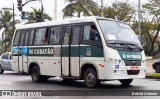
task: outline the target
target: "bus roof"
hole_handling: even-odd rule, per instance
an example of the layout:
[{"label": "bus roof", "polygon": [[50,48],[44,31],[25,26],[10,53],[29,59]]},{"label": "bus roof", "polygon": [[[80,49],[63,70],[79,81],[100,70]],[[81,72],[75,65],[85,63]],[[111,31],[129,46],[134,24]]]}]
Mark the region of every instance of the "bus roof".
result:
[{"label": "bus roof", "polygon": [[23,29],[40,27],[51,26],[58,25],[69,24],[74,23],[89,22],[95,22],[97,18],[98,19],[104,19],[109,20],[113,20],[115,19],[104,18],[104,17],[90,16],[90,17],[76,18],[68,19],[60,20],[52,21],[42,22],[29,24],[19,25],[16,26],[16,29]]}]

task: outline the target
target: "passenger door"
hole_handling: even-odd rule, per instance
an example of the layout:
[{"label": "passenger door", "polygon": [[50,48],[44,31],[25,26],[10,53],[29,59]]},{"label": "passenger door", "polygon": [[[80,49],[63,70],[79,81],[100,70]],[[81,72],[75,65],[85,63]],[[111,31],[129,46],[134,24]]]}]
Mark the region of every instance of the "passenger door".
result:
[{"label": "passenger door", "polygon": [[79,58],[80,56],[79,51],[80,47],[79,43],[79,39],[81,28],[81,26],[74,26],[73,25],[72,30],[70,26],[65,26],[64,29],[64,38],[62,46],[62,76],[72,76],[76,77],[79,76],[79,69],[80,71],[79,62]]},{"label": "passenger door", "polygon": [[16,30],[16,31],[13,42],[12,53],[12,65],[11,66],[12,70],[16,71],[14,72],[19,72],[19,64],[20,66],[19,61],[19,54],[20,56],[19,51],[19,47],[21,35],[21,31],[20,30]]},{"label": "passenger door", "polygon": [[26,72],[27,74],[28,70],[28,42],[29,36],[31,32],[30,30],[23,30],[22,36],[21,37],[21,41],[20,39],[21,43],[20,41],[19,52],[20,53],[19,60],[19,71],[23,73],[24,72]]},{"label": "passenger door", "polygon": [[70,47],[70,64],[71,72],[71,76],[78,77],[80,72],[80,66],[79,62],[80,58],[79,60],[80,56],[80,46],[79,41],[81,30],[81,26],[77,25],[78,26],[73,26],[72,29],[72,33]]},{"label": "passenger door", "polygon": [[71,28],[71,26],[64,26],[63,33],[63,38],[62,49],[61,47],[62,51],[61,55],[62,57],[62,76],[70,76],[70,64],[69,61],[70,63],[69,59],[70,61],[69,57],[70,59],[69,55],[70,51],[69,53],[70,46],[69,42],[70,43]]}]

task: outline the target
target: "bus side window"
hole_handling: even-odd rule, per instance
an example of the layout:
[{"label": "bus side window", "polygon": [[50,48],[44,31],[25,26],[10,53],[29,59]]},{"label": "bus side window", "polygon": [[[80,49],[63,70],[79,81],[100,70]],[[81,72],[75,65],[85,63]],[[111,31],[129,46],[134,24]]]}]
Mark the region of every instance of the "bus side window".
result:
[{"label": "bus side window", "polygon": [[21,36],[20,40],[21,38],[20,42],[20,46],[24,46],[24,43],[26,36],[25,30],[22,30],[21,32]]},{"label": "bus side window", "polygon": [[90,40],[100,40],[100,37],[97,29],[95,25],[91,25],[90,34]]},{"label": "bus side window", "polygon": [[83,40],[100,40],[100,37],[97,29],[95,25],[85,25],[84,27],[83,36]]},{"label": "bus side window", "polygon": [[28,40],[29,38],[28,42],[28,45],[33,45],[34,41],[35,30],[33,28],[30,32],[29,36]]},{"label": "bus side window", "polygon": [[28,41],[30,32],[30,30],[24,32],[26,32],[25,35],[26,33],[24,44],[26,47],[28,45]]},{"label": "bus side window", "polygon": [[51,28],[49,42],[49,44],[60,44],[61,34],[61,27],[53,27],[55,28]]},{"label": "bus side window", "polygon": [[66,44],[64,45],[69,44],[70,38],[71,28],[67,26],[68,27],[64,27],[64,39],[63,44]]},{"label": "bus side window", "polygon": [[87,26],[84,26],[83,39],[84,40],[90,40],[90,29],[91,29],[90,25],[85,25]]},{"label": "bus side window", "polygon": [[20,35],[20,31],[16,31],[16,32],[13,43],[14,46],[18,46],[19,44]]},{"label": "bus side window", "polygon": [[38,28],[40,29],[36,29],[35,39],[34,44],[34,45],[38,45],[47,44],[48,42],[47,43],[48,37],[47,33],[48,35],[47,30],[47,28]]},{"label": "bus side window", "polygon": [[72,44],[75,45],[79,44],[79,37],[81,30],[81,26],[73,26],[72,31],[72,35],[73,33],[72,38]]}]

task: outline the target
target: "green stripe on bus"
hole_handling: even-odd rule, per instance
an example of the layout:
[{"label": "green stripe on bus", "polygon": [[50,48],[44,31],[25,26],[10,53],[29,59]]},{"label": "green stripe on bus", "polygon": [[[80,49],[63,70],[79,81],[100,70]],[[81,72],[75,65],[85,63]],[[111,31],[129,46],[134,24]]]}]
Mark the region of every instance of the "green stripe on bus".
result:
[{"label": "green stripe on bus", "polygon": [[120,56],[122,60],[142,60],[142,56],[141,52],[130,52],[118,51]]},{"label": "green stripe on bus", "polygon": [[[19,48],[19,52],[15,53],[14,51],[13,54],[14,52],[13,56],[23,56],[21,55],[26,56],[48,56],[52,57],[55,56],[60,57],[61,53],[61,48],[59,47],[40,47],[34,48],[36,47],[32,48],[31,47],[27,48]],[[104,57],[103,50],[103,49],[93,46],[72,46],[70,47],[71,53],[71,55],[69,56],[74,57],[80,57],[78,56],[85,57]],[[62,57],[68,57],[69,55],[69,47],[62,47]],[[23,54],[20,54],[21,53]]]},{"label": "green stripe on bus", "polygon": [[[72,46],[71,48],[70,46],[71,54],[70,56],[73,57],[80,57],[78,56],[85,57],[104,57],[103,50],[103,49],[93,46],[80,46],[80,48],[77,46]],[[69,55],[69,47],[62,47],[62,57],[68,57]],[[80,49],[80,53],[79,51]]]}]

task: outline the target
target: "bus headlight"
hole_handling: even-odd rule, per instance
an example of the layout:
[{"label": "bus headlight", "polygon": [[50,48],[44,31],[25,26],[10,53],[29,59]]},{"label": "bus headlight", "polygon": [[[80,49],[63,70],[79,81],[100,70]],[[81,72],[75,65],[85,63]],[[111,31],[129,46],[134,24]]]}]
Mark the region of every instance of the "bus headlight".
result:
[{"label": "bus headlight", "polygon": [[107,61],[110,62],[121,64],[125,65],[124,64],[124,61],[122,60],[110,58],[108,58]]}]

